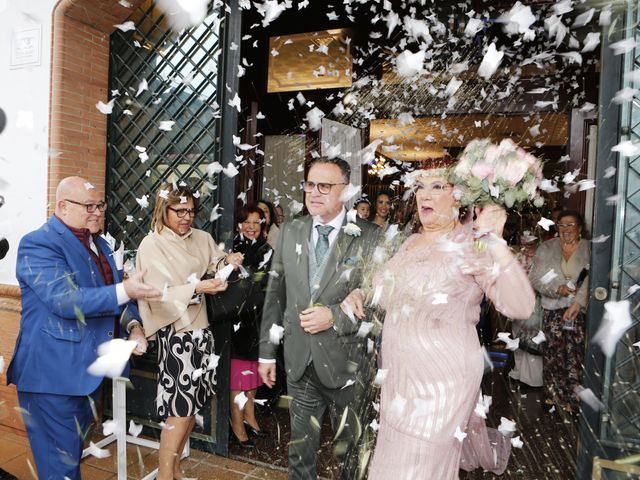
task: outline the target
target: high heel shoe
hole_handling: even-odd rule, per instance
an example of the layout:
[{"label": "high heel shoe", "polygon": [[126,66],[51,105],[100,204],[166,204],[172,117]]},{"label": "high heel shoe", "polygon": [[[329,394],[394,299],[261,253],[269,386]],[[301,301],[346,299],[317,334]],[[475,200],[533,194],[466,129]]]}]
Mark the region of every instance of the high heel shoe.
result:
[{"label": "high heel shoe", "polygon": [[243,441],[240,440],[230,426],[229,433],[230,431],[230,439],[232,443],[234,443],[244,449],[254,449],[256,446],[254,441],[248,438],[247,440]]},{"label": "high heel shoe", "polygon": [[253,436],[257,438],[265,438],[269,436],[269,432],[262,430],[258,430],[251,426],[248,422],[244,421],[245,430],[246,430],[248,434]]}]

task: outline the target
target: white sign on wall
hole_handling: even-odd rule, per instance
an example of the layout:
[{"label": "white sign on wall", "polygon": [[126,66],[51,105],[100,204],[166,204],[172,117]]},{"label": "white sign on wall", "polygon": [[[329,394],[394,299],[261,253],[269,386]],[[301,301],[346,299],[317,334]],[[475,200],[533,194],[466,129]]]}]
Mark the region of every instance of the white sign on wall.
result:
[{"label": "white sign on wall", "polygon": [[11,46],[11,62],[10,67],[13,69],[18,68],[22,68],[27,66],[40,65],[41,59],[41,26],[27,27],[13,30]]}]

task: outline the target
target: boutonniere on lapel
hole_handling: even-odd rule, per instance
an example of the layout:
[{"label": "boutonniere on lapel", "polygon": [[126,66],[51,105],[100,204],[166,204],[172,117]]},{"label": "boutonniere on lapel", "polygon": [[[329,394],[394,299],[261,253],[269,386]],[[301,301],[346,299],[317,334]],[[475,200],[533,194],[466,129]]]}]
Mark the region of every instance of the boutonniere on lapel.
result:
[{"label": "boutonniere on lapel", "polygon": [[357,213],[355,209],[352,209],[347,212],[347,224],[343,228],[344,232],[348,235],[357,237],[361,235],[361,228],[357,226],[356,221]]},{"label": "boutonniere on lapel", "polygon": [[345,234],[352,236],[359,237],[361,234],[361,228],[359,227],[354,223],[346,223],[348,224],[343,227]]}]

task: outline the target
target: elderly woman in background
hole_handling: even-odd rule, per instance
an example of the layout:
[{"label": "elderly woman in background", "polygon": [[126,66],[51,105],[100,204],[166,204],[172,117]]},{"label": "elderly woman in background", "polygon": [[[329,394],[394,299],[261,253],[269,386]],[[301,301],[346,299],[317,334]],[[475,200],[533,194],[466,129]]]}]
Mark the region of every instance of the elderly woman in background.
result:
[{"label": "elderly woman in background", "polygon": [[[260,429],[255,414],[254,401],[257,389],[262,383],[258,371],[258,354],[260,326],[266,288],[273,250],[264,238],[263,231],[266,227],[263,211],[255,206],[248,205],[239,209],[236,215],[238,234],[234,240],[234,251],[244,254],[244,265],[250,277],[244,283],[248,285],[242,308],[232,320],[234,327],[232,334],[230,392],[231,427],[236,439],[242,448],[252,448],[256,445],[249,437],[247,430],[252,436],[263,437],[267,434]],[[243,392],[246,398],[244,405],[238,399]]]},{"label": "elderly woman in background", "polygon": [[548,403],[554,403],[568,412],[577,411],[579,405],[574,389],[579,384],[585,352],[585,310],[588,298],[588,283],[587,274],[590,257],[590,242],[582,238],[583,220],[578,212],[568,210],[560,212],[556,226],[559,236],[542,243],[535,254],[529,276],[532,286],[540,294],[543,311],[543,331],[547,339],[543,349],[543,371],[544,383],[549,396]]},{"label": "elderly woman in background", "polygon": [[266,224],[266,228],[262,231],[268,244],[273,248],[275,247],[280,230],[278,223],[278,216],[272,203],[263,199],[258,201],[257,206],[264,214]]},{"label": "elderly woman in background", "polygon": [[[381,386],[380,427],[369,475],[370,480],[419,478],[445,480],[457,479],[460,466],[466,470],[480,466],[497,474],[505,470],[510,448],[510,441],[494,430],[489,431],[476,413],[484,364],[482,349],[475,328],[479,318],[481,301],[486,294],[501,312],[510,317],[525,319],[531,314],[535,299],[526,275],[501,237],[507,213],[500,206],[489,206],[479,211],[474,223],[462,224],[459,218],[458,202],[447,179],[449,169],[441,167],[420,171],[416,179],[416,200],[422,231],[410,237],[373,280],[373,291],[386,312],[382,338],[382,367],[387,373]],[[341,304],[344,312],[353,312],[359,319],[364,317],[365,293],[357,288]],[[475,235],[484,234],[485,249],[474,246]]]},{"label": "elderly woman in background", "polygon": [[137,253],[136,266],[138,271],[147,271],[145,282],[164,292],[161,301],[137,301],[147,337],[152,339],[157,337],[159,370],[156,403],[159,416],[165,419],[166,427],[161,431],[158,480],[181,479],[180,455],[195,424],[195,415],[211,395],[215,381],[215,369],[212,364],[213,338],[209,328],[204,294],[218,294],[226,289],[226,283],[218,279],[200,280],[206,273],[216,269],[221,262],[237,266],[241,264],[243,255],[236,252],[225,256],[208,233],[191,227],[197,213],[198,202],[189,188],[165,183],[158,192],[152,222],[152,232],[143,239]]}]

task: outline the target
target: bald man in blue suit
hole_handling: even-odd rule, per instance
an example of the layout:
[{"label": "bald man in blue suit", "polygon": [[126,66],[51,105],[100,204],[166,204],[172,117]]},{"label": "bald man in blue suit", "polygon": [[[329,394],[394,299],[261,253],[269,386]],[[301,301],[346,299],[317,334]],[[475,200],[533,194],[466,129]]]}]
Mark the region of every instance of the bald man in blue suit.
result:
[{"label": "bald man in blue suit", "polygon": [[161,292],[143,283],[143,271],[123,281],[107,242],[99,236],[106,206],[101,196],[89,182],[79,177],[67,177],[59,183],[56,193],[55,214],[39,229],[23,237],[18,248],[17,277],[21,290],[22,311],[19,334],[12,360],[7,372],[8,382],[16,385],[29,440],[40,480],[80,479],[79,467],[84,437],[92,421],[92,402],[98,397],[103,378],[89,374],[87,368],[97,359],[97,346],[115,337],[118,321],[130,339],[139,342],[134,354],[141,355],[146,349],[146,342],[134,298],[160,298]]}]

